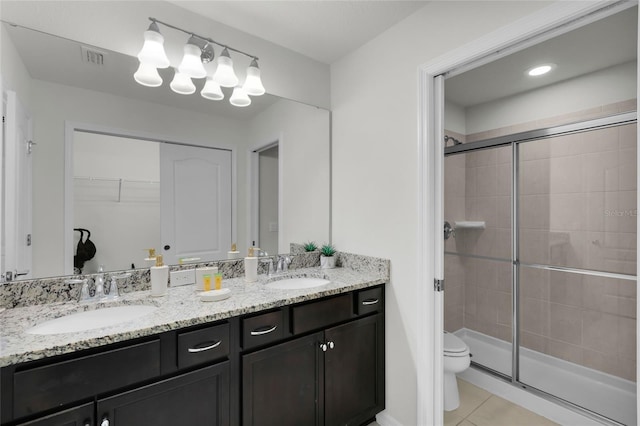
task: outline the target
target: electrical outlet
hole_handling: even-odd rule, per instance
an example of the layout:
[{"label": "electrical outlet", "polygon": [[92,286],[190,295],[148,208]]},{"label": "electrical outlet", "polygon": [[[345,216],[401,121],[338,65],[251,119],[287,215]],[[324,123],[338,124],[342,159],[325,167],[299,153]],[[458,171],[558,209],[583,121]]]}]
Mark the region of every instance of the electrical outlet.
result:
[{"label": "electrical outlet", "polygon": [[184,286],[184,285],[195,284],[195,269],[186,269],[188,270],[172,271],[170,273],[170,283],[171,287]]}]

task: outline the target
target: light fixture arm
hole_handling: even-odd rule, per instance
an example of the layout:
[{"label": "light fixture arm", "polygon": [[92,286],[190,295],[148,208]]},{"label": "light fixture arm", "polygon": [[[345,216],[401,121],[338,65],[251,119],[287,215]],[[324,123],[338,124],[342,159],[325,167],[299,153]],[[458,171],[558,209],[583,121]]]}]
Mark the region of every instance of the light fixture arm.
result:
[{"label": "light fixture arm", "polygon": [[165,26],[182,32],[191,36],[219,46],[248,57],[254,60],[260,60],[257,56],[252,55],[237,49],[231,47],[225,44],[220,43],[210,38],[202,36],[175,26],[156,19],[152,17],[147,18],[154,23],[161,24]]}]

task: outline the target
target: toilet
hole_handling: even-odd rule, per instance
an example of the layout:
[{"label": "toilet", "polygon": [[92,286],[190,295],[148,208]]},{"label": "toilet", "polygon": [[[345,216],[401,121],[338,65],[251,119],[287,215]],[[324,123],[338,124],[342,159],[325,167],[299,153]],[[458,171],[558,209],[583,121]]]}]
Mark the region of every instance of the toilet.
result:
[{"label": "toilet", "polygon": [[444,359],[443,363],[444,367],[444,411],[451,411],[457,409],[460,403],[457,383],[456,378],[456,373],[460,373],[468,368],[470,364],[470,354],[468,346],[459,338],[453,334],[444,331],[444,340],[443,344],[444,354]]}]

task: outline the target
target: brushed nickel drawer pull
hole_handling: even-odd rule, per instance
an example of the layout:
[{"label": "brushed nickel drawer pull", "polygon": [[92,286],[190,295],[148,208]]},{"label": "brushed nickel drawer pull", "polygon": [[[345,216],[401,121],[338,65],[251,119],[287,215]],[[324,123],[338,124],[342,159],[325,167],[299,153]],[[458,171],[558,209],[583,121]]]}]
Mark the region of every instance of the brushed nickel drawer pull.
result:
[{"label": "brushed nickel drawer pull", "polygon": [[251,336],[259,336],[267,334],[272,332],[276,330],[277,329],[277,325],[275,325],[270,328],[266,328],[269,326],[264,327],[261,329],[257,329],[253,331],[250,332]]},{"label": "brushed nickel drawer pull", "polygon": [[188,348],[188,352],[191,353],[197,353],[213,349],[219,346],[222,342],[223,341],[219,340],[208,346],[202,347]]},{"label": "brushed nickel drawer pull", "polygon": [[378,303],[379,301],[379,299],[368,299],[363,301],[362,300],[362,305],[373,305]]}]

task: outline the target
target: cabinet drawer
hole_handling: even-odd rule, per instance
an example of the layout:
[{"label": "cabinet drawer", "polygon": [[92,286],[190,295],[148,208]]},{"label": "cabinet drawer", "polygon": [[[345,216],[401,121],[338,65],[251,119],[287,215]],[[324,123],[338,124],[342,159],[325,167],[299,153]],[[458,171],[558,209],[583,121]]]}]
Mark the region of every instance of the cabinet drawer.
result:
[{"label": "cabinet drawer", "polygon": [[306,304],[293,307],[293,330],[294,334],[304,333],[305,332],[322,328],[339,322],[351,318],[352,314],[352,298],[351,293],[350,293]]},{"label": "cabinet drawer", "polygon": [[282,309],[250,317],[242,319],[243,348],[246,349],[281,340],[285,336],[284,331],[284,318]]},{"label": "cabinet drawer", "polygon": [[14,373],[13,383],[14,419],[84,399],[90,396],[128,386],[160,375],[160,340],[154,340],[104,352],[80,357],[47,365],[24,370]]},{"label": "cabinet drawer", "polygon": [[362,315],[373,312],[378,312],[382,311],[383,301],[382,288],[377,287],[379,288],[375,288],[358,291],[356,294],[356,304],[355,311],[356,315]]},{"label": "cabinet drawer", "polygon": [[228,356],[229,352],[229,324],[225,323],[193,331],[180,333],[178,335],[178,368],[180,369],[224,358]]}]

